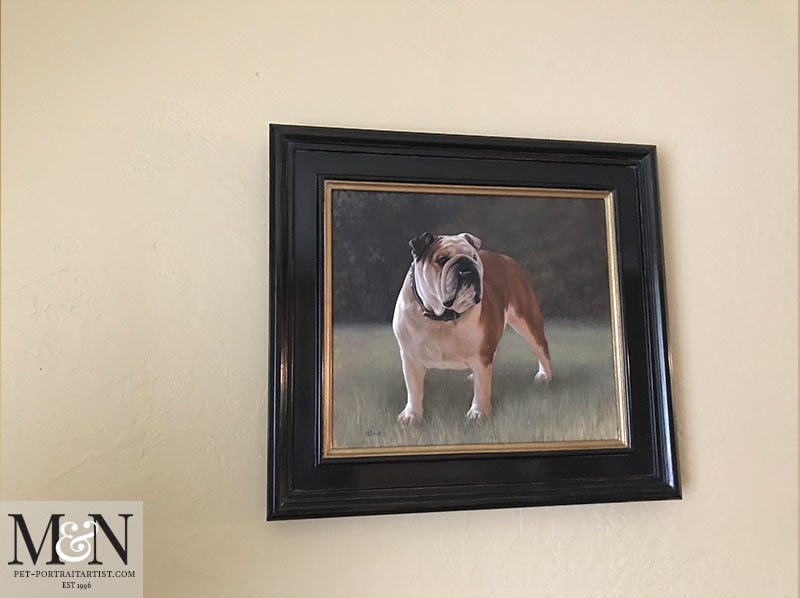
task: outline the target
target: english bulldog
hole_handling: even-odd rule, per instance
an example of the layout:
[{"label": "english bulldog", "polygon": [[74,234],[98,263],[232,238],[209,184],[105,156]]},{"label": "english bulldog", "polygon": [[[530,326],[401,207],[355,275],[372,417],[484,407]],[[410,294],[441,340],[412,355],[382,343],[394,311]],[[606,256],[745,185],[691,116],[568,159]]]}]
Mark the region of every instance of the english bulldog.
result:
[{"label": "english bulldog", "polygon": [[481,249],[481,240],[468,232],[455,235],[435,235],[425,232],[410,241],[412,263],[397,299],[393,319],[393,330],[399,345],[407,393],[407,403],[397,419],[404,424],[412,424],[422,419],[424,377],[427,369],[467,369],[472,371],[474,393],[471,405],[466,415],[468,420],[480,420],[491,417],[491,378],[499,343],[507,323],[527,341],[538,360],[538,371],[533,380],[544,381],[552,379],[548,345],[544,332],[543,318],[536,298],[518,263],[508,256]]}]

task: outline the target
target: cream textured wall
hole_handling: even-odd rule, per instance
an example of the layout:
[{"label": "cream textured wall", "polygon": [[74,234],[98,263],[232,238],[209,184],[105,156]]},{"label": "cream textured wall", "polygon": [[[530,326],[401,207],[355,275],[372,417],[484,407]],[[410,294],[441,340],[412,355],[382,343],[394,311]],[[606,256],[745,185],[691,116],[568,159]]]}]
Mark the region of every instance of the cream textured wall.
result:
[{"label": "cream textured wall", "polygon": [[[535,596],[540,597],[795,596],[797,587],[797,11],[795,2],[133,2],[25,2],[2,3],[2,497],[6,499],[143,499],[146,517],[146,596]],[[267,339],[267,124],[271,122],[536,137],[657,143],[659,151],[677,417],[685,498],[681,502],[598,505],[265,523],[265,402]]]}]

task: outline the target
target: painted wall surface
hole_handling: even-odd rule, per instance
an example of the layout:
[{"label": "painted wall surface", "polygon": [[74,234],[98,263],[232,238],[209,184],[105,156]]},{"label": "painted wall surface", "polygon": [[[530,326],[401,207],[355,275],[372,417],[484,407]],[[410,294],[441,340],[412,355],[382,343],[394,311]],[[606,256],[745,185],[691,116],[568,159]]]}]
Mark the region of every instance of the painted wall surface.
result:
[{"label": "painted wall surface", "polygon": [[[736,2],[10,2],[2,3],[2,479],[2,499],[143,499],[146,516],[145,588],[147,596],[649,596],[796,596],[797,584],[797,11],[794,1]],[[659,151],[676,407],[684,501],[426,514],[265,524],[268,122],[553,138],[656,143]]]}]

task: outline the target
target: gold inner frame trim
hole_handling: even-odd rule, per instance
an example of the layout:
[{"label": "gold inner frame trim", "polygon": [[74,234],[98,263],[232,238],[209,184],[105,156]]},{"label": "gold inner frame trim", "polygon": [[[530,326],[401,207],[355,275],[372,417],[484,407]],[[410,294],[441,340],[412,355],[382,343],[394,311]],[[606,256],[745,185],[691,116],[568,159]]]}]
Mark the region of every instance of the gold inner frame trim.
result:
[{"label": "gold inner frame trim", "polygon": [[[402,455],[458,454],[473,453],[530,452],[625,449],[630,447],[630,436],[622,338],[621,310],[614,211],[614,193],[609,191],[464,185],[455,185],[327,180],[324,185],[323,207],[324,221],[323,239],[324,265],[324,294],[322,372],[322,459]],[[592,440],[516,442],[510,443],[482,443],[447,445],[421,445],[366,447],[333,447],[333,331],[332,308],[332,200],[334,190],[374,191],[556,199],[561,198],[599,200],[604,201],[612,330],[613,357],[617,416],[615,438]]]}]

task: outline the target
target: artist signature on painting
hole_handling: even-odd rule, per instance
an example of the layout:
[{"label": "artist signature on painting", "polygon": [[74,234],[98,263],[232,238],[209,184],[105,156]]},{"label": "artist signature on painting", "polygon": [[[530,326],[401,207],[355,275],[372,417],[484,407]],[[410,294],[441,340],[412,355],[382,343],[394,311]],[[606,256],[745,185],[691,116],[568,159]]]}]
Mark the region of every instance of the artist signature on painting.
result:
[{"label": "artist signature on painting", "polygon": [[379,436],[383,433],[382,432],[381,430],[366,430],[366,436],[371,437]]}]

